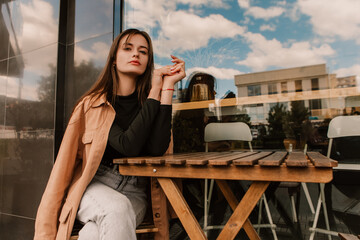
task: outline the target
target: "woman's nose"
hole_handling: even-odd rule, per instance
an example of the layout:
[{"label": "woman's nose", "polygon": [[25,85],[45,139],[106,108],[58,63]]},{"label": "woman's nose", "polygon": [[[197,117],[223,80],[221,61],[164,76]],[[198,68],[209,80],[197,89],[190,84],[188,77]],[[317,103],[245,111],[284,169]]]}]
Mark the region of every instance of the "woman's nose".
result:
[{"label": "woman's nose", "polygon": [[133,57],[138,57],[139,56],[139,52],[138,51],[134,51],[133,53]]}]

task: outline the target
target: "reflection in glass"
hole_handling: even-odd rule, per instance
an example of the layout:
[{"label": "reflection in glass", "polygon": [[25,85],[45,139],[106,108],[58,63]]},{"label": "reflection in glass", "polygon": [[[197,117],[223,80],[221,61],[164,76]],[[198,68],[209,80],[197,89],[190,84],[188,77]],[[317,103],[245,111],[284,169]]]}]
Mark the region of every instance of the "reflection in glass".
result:
[{"label": "reflection in glass", "polygon": [[31,238],[34,234],[34,220],[30,219],[22,218],[11,216],[4,214],[0,214],[0,225],[1,229],[0,234],[0,239],[5,240],[11,240],[16,239],[18,240],[23,239],[27,239],[27,236],[31,236]]},{"label": "reflection in glass", "polygon": [[315,91],[313,90],[319,90],[319,79],[317,78],[312,78],[311,81],[311,90]]},{"label": "reflection in glass", "polygon": [[113,29],[113,0],[105,0],[101,1],[95,0],[77,0],[75,5],[75,42],[77,42],[94,37],[106,34],[112,33]]},{"label": "reflection in glass", "polygon": [[183,102],[202,101],[207,100],[211,100],[215,99],[215,95],[216,93],[215,89],[216,85],[216,81],[214,77],[211,75],[204,73],[199,72],[195,72],[188,78],[189,80],[186,85],[185,89],[181,92]]},{"label": "reflection in glass", "polygon": [[261,89],[260,85],[249,85],[251,86],[247,86],[248,94],[248,96],[257,96],[261,95]]},{"label": "reflection in glass", "polygon": [[88,39],[68,47],[68,52],[74,52],[74,57],[73,55],[74,62],[70,61],[67,61],[68,66],[67,67],[69,73],[66,84],[65,97],[66,101],[65,106],[67,115],[65,119],[69,119],[70,114],[76,102],[92,85],[97,79],[105,63],[112,41],[112,33],[111,33],[95,38]]},{"label": "reflection in glass", "polygon": [[[0,140],[1,144],[6,144],[6,150],[3,157],[3,184],[6,194],[3,200],[3,208],[4,212],[10,213],[31,218],[35,217],[37,207],[49,173],[53,163],[54,114],[54,107],[56,74],[57,44],[54,44],[29,53],[15,57],[9,59],[9,74],[6,80],[6,87],[5,126],[6,132]],[[15,72],[22,72],[16,76]],[[24,61],[19,61],[19,59],[24,59]]]},{"label": "reflection in glass", "polygon": [[301,92],[303,89],[302,84],[302,80],[295,80],[295,91],[297,92]]},{"label": "reflection in glass", "polygon": [[[56,43],[58,39],[58,23],[59,1],[32,0],[30,1],[5,1],[1,6],[3,20],[5,24],[4,29],[1,33],[8,33],[8,37],[10,49],[9,57],[40,48],[50,44]],[[2,21],[1,16],[0,17],[0,21]]]},{"label": "reflection in glass", "polygon": [[[217,121],[248,121],[254,135],[254,148],[265,149],[280,149],[285,150],[284,139],[296,140],[296,151],[310,150],[324,153],[328,144],[327,132],[329,121],[338,115],[353,115],[360,112],[360,72],[359,55],[360,51],[358,21],[347,17],[350,13],[354,14],[359,5],[353,1],[343,0],[339,6],[334,2],[328,2],[320,8],[311,1],[223,1],[193,2],[152,1],[144,0],[136,2],[125,0],[125,26],[141,28],[149,32],[154,42],[155,60],[158,65],[167,65],[169,53],[185,59],[188,77],[199,71],[213,76],[217,82],[215,99],[206,98],[206,86],[199,84],[192,88],[197,91],[193,98],[198,101],[185,101],[181,94],[175,94],[176,102],[173,106],[174,114],[174,135],[181,136],[174,140],[174,151],[194,151],[201,150],[204,144],[201,134],[208,120]],[[200,120],[182,121],[178,119],[181,115],[190,117],[196,115]],[[187,88],[185,80],[179,85],[180,93]],[[351,222],[341,218],[341,224],[345,222],[347,227],[351,230]],[[184,135],[187,131],[195,137],[192,142],[189,137]],[[235,94],[226,98],[228,91]],[[181,128],[183,132],[176,132],[176,128]],[[328,18],[335,15],[341,18]],[[350,26],[357,30],[350,31]],[[195,128],[192,122],[198,123]],[[324,26],[339,26],[330,28]]]},{"label": "reflection in glass", "polygon": [[[194,110],[186,110],[180,111],[174,116],[173,123],[174,152],[181,152],[204,151],[203,141],[205,125],[210,122],[216,121],[216,116],[211,116],[210,112],[205,109],[198,109]],[[215,100],[215,93],[216,79],[211,75],[200,72],[190,75],[186,84],[187,87],[183,90],[182,95],[183,102],[193,102],[211,100]]]},{"label": "reflection in glass", "polygon": [[268,93],[269,95],[273,94],[277,94],[278,92],[277,88],[277,84],[275,83],[271,83],[273,84],[269,84],[268,87]]}]

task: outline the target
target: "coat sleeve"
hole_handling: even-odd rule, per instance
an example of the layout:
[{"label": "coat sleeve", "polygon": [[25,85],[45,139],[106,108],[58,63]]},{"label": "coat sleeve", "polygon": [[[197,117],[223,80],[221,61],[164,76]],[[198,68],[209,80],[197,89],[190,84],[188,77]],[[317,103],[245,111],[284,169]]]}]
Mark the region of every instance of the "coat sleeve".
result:
[{"label": "coat sleeve", "polygon": [[68,188],[72,180],[76,163],[78,149],[82,130],[81,129],[83,125],[82,123],[84,117],[83,104],[80,103],[75,109],[71,117],[63,138],[58,154],[43,195],[38,209],[35,224],[35,231],[34,240],[50,240],[55,239],[57,234],[60,211],[62,207]]}]

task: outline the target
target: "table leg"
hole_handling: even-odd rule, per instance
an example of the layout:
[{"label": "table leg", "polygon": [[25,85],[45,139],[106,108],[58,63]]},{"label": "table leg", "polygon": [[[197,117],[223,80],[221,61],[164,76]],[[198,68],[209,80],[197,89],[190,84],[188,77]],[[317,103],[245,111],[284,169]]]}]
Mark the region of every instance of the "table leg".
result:
[{"label": "table leg", "polygon": [[170,239],[169,238],[169,221],[168,206],[166,196],[156,178],[151,177],[151,198],[153,217],[154,224],[157,229],[158,227],[158,232],[154,232],[154,240]]},{"label": "table leg", "polygon": [[[235,211],[235,210],[238,205],[238,201],[231,189],[227,183],[226,180],[215,180],[217,184],[222,192],[225,198],[229,204],[233,211]],[[254,228],[253,227],[249,219],[247,219],[244,224],[243,227],[250,240],[260,240],[260,238],[258,234]]]},{"label": "table leg", "polygon": [[244,196],[236,208],[234,212],[230,218],[221,232],[217,239],[220,240],[225,240],[234,239],[242,227],[264,192],[267,188],[270,182],[253,182]]},{"label": "table leg", "polygon": [[168,178],[158,178],[158,181],[172,206],[178,216],[190,239],[207,239],[205,235],[198,222],[191,211],[183,196],[181,192],[173,180]]}]

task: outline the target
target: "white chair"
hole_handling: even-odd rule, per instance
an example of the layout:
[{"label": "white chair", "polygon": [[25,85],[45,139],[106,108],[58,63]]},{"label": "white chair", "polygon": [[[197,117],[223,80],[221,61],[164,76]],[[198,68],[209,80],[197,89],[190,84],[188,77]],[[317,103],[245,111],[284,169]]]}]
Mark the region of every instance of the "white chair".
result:
[{"label": "white chair", "polygon": [[[242,122],[231,122],[229,123],[211,123],[206,126],[204,134],[205,148],[206,152],[208,152],[208,143],[210,142],[230,140],[244,141],[248,141],[250,151],[253,151],[251,143],[252,137],[250,129],[248,125]],[[205,179],[204,204],[204,231],[206,235],[209,229],[220,229],[224,226],[208,226],[208,215],[210,207],[210,203],[214,184],[214,179],[211,178],[210,187],[208,187],[208,179]],[[264,194],[260,200],[260,204],[264,203],[267,215],[270,223],[267,227],[271,227],[275,239],[277,239],[274,224],[273,224],[269,208]],[[257,225],[254,225],[256,229]],[[263,227],[265,226],[257,226],[259,227]]]},{"label": "white chair", "polygon": [[[360,136],[360,116],[339,116],[332,119],[329,124],[327,135],[329,139],[328,151],[327,152],[327,157],[330,157],[333,140],[335,138],[355,136]],[[320,184],[320,193],[315,214],[312,228],[310,228],[311,233],[310,240],[314,239],[315,233],[317,232],[329,235],[328,236],[329,240],[331,240],[331,236],[338,236],[338,232],[332,231],[331,232],[329,222],[328,215],[326,205],[324,187],[325,189],[325,184]],[[359,164],[344,164],[340,163],[333,169],[350,170],[354,170],[355,168],[359,168]],[[320,212],[321,206],[323,207],[323,211],[325,220],[326,229],[317,228],[317,224]]]}]

